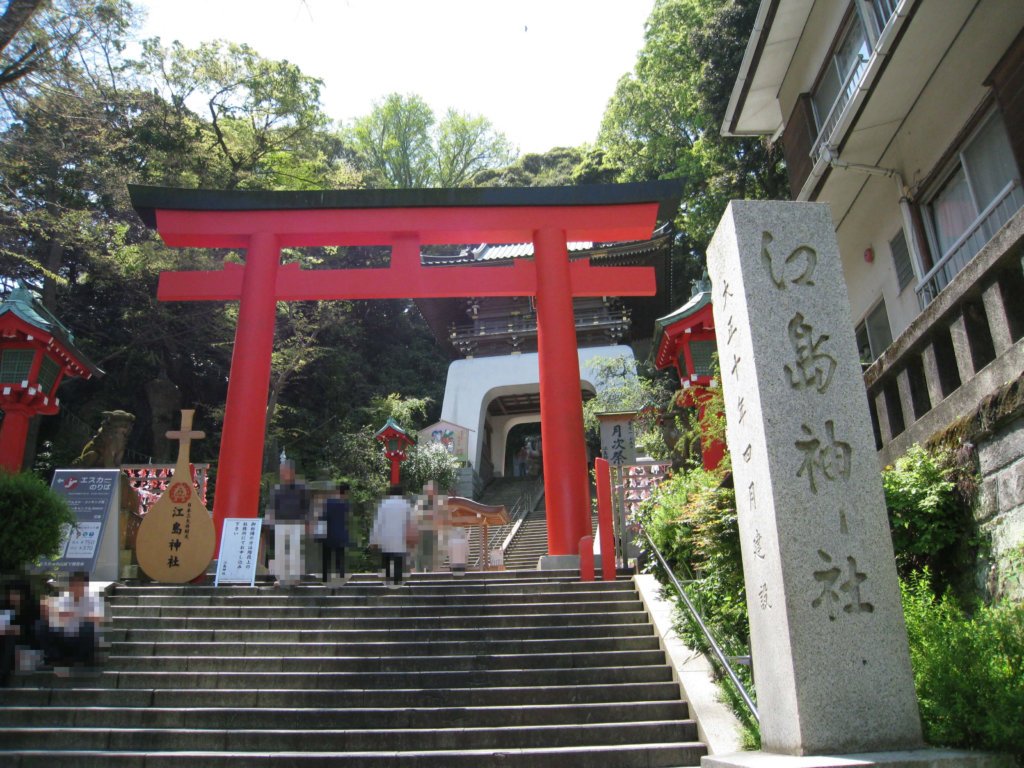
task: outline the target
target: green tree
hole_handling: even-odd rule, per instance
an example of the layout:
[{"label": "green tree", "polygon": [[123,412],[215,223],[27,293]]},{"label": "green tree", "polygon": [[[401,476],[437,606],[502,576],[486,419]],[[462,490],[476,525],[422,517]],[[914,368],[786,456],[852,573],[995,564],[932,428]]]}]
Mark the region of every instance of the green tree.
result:
[{"label": "green tree", "polygon": [[0,472],[0,507],[4,515],[3,524],[0,528],[0,574],[13,573],[45,557],[54,557],[59,554],[58,550],[64,531],[75,522],[73,514],[64,500],[37,477],[29,473],[15,474]]},{"label": "green tree", "polygon": [[199,133],[211,164],[205,167],[200,184],[225,188],[294,189],[351,186],[357,177],[338,157],[342,145],[327,134],[328,120],[320,105],[321,80],[303,74],[294,63],[265,59],[247,45],[220,41],[203,43],[191,50],[176,41],[167,49],[157,37],[143,42],[142,58],[134,66],[156,85],[165,101],[177,111],[179,121],[191,124]]},{"label": "green tree", "polygon": [[367,174],[372,185],[397,188],[446,187],[467,186],[475,175],[486,169],[508,164],[514,155],[507,139],[485,117],[473,116],[450,109],[439,124],[430,106],[419,96],[393,93],[374,105],[370,114],[355,119],[347,135],[357,154],[357,165]]},{"label": "green tree", "polygon": [[585,183],[612,183],[621,170],[608,164],[603,150],[585,146],[580,148],[556,147],[544,153],[527,153],[503,168],[491,168],[478,172],[472,179],[473,186],[516,186],[520,187],[543,186],[562,186]]},{"label": "green tree", "polygon": [[644,44],[633,71],[621,78],[605,112],[597,144],[607,152],[609,162],[622,168],[622,181],[632,181],[677,178],[684,180],[683,202],[677,221],[683,251],[695,257],[688,268],[697,278],[705,248],[730,198],[782,198],[788,191],[780,150],[759,140],[722,138],[719,131],[731,87],[759,3],[754,0],[657,0],[647,23]]},{"label": "green tree", "polygon": [[61,90],[73,92],[75,81],[84,78],[93,82],[109,78],[118,67],[124,39],[136,21],[136,14],[128,0],[9,0],[0,19],[0,121],[7,122],[16,118],[22,104],[41,94]]},{"label": "green tree", "polygon": [[649,376],[640,371],[636,360],[625,357],[606,358],[594,357],[587,363],[592,372],[597,395],[585,402],[583,408],[585,429],[592,440],[599,437],[599,426],[598,414],[603,412],[632,411],[638,414],[634,421],[635,441],[639,451],[656,458],[665,458],[670,451],[664,440],[658,416],[669,408],[673,393],[665,376]]}]

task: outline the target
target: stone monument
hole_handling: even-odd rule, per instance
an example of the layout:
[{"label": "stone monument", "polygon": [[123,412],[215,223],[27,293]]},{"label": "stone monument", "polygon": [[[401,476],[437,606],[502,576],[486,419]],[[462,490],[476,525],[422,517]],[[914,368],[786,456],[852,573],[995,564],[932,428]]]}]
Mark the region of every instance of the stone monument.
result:
[{"label": "stone monument", "polygon": [[[919,716],[887,515],[838,247],[827,204],[754,201],[731,202],[707,251],[737,504],[763,751],[705,758],[704,766],[769,765],[799,766],[896,764],[909,766],[958,764],[959,755],[923,749]],[[836,762],[835,755],[857,753],[856,763]]]}]

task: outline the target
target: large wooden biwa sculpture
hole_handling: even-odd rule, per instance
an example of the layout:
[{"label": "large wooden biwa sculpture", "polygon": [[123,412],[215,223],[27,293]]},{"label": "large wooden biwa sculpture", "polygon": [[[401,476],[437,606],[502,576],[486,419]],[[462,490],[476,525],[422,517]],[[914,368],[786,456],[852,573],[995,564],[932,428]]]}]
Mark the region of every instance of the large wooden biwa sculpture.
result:
[{"label": "large wooden biwa sculpture", "polygon": [[[228,264],[218,271],[162,273],[158,291],[160,300],[238,300],[240,304],[219,459],[214,511],[218,540],[223,518],[257,516],[276,301],[532,295],[537,305],[541,411],[549,555],[576,554],[579,539],[590,534],[590,505],[573,305],[575,296],[655,295],[655,270],[647,267],[592,267],[587,259],[569,263],[568,241],[616,242],[649,239],[657,223],[675,215],[679,194],[675,181],[633,184],[521,189],[345,190],[321,192],[276,192],[189,190],[130,186],[131,201],[145,222],[156,229],[168,246],[246,249],[245,265]],[[534,258],[505,267],[423,267],[420,257],[421,245],[533,242]],[[289,246],[391,246],[391,260],[388,268],[304,271],[296,264],[280,265],[280,250]]]}]

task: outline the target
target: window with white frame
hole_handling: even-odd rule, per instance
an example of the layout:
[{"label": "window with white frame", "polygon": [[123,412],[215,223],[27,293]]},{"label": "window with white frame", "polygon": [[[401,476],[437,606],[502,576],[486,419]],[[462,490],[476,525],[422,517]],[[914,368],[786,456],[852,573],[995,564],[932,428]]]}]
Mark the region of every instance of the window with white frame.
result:
[{"label": "window with white frame", "polygon": [[817,86],[811,94],[816,123],[820,133],[828,132],[858,83],[864,66],[870,55],[871,48],[866,29],[858,13],[850,14],[836,48],[830,57]]},{"label": "window with white frame", "polygon": [[829,58],[817,84],[810,95],[820,140],[827,141],[848,102],[862,79],[864,70],[881,33],[895,13],[896,0],[857,0],[842,29],[836,46]]},{"label": "window with white frame", "polygon": [[858,323],[855,329],[856,340],[861,361],[865,365],[870,365],[892,342],[891,331],[884,300],[884,298],[870,310],[862,321]]},{"label": "window with white frame", "polygon": [[935,192],[928,198],[924,208],[927,233],[935,265],[925,286],[925,299],[930,300],[980,251],[982,247],[1024,203],[1019,174],[1002,117],[994,110],[971,135],[958,152]]}]

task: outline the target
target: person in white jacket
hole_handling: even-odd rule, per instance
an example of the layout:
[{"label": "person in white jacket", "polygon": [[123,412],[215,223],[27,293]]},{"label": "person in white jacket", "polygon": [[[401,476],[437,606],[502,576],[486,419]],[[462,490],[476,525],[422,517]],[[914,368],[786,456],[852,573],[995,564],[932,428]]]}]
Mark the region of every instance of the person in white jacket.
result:
[{"label": "person in white jacket", "polygon": [[369,543],[380,547],[385,581],[392,574],[393,583],[396,587],[401,585],[405,557],[407,550],[407,539],[413,519],[413,507],[403,496],[401,484],[391,484],[390,495],[382,501],[378,507]]}]

